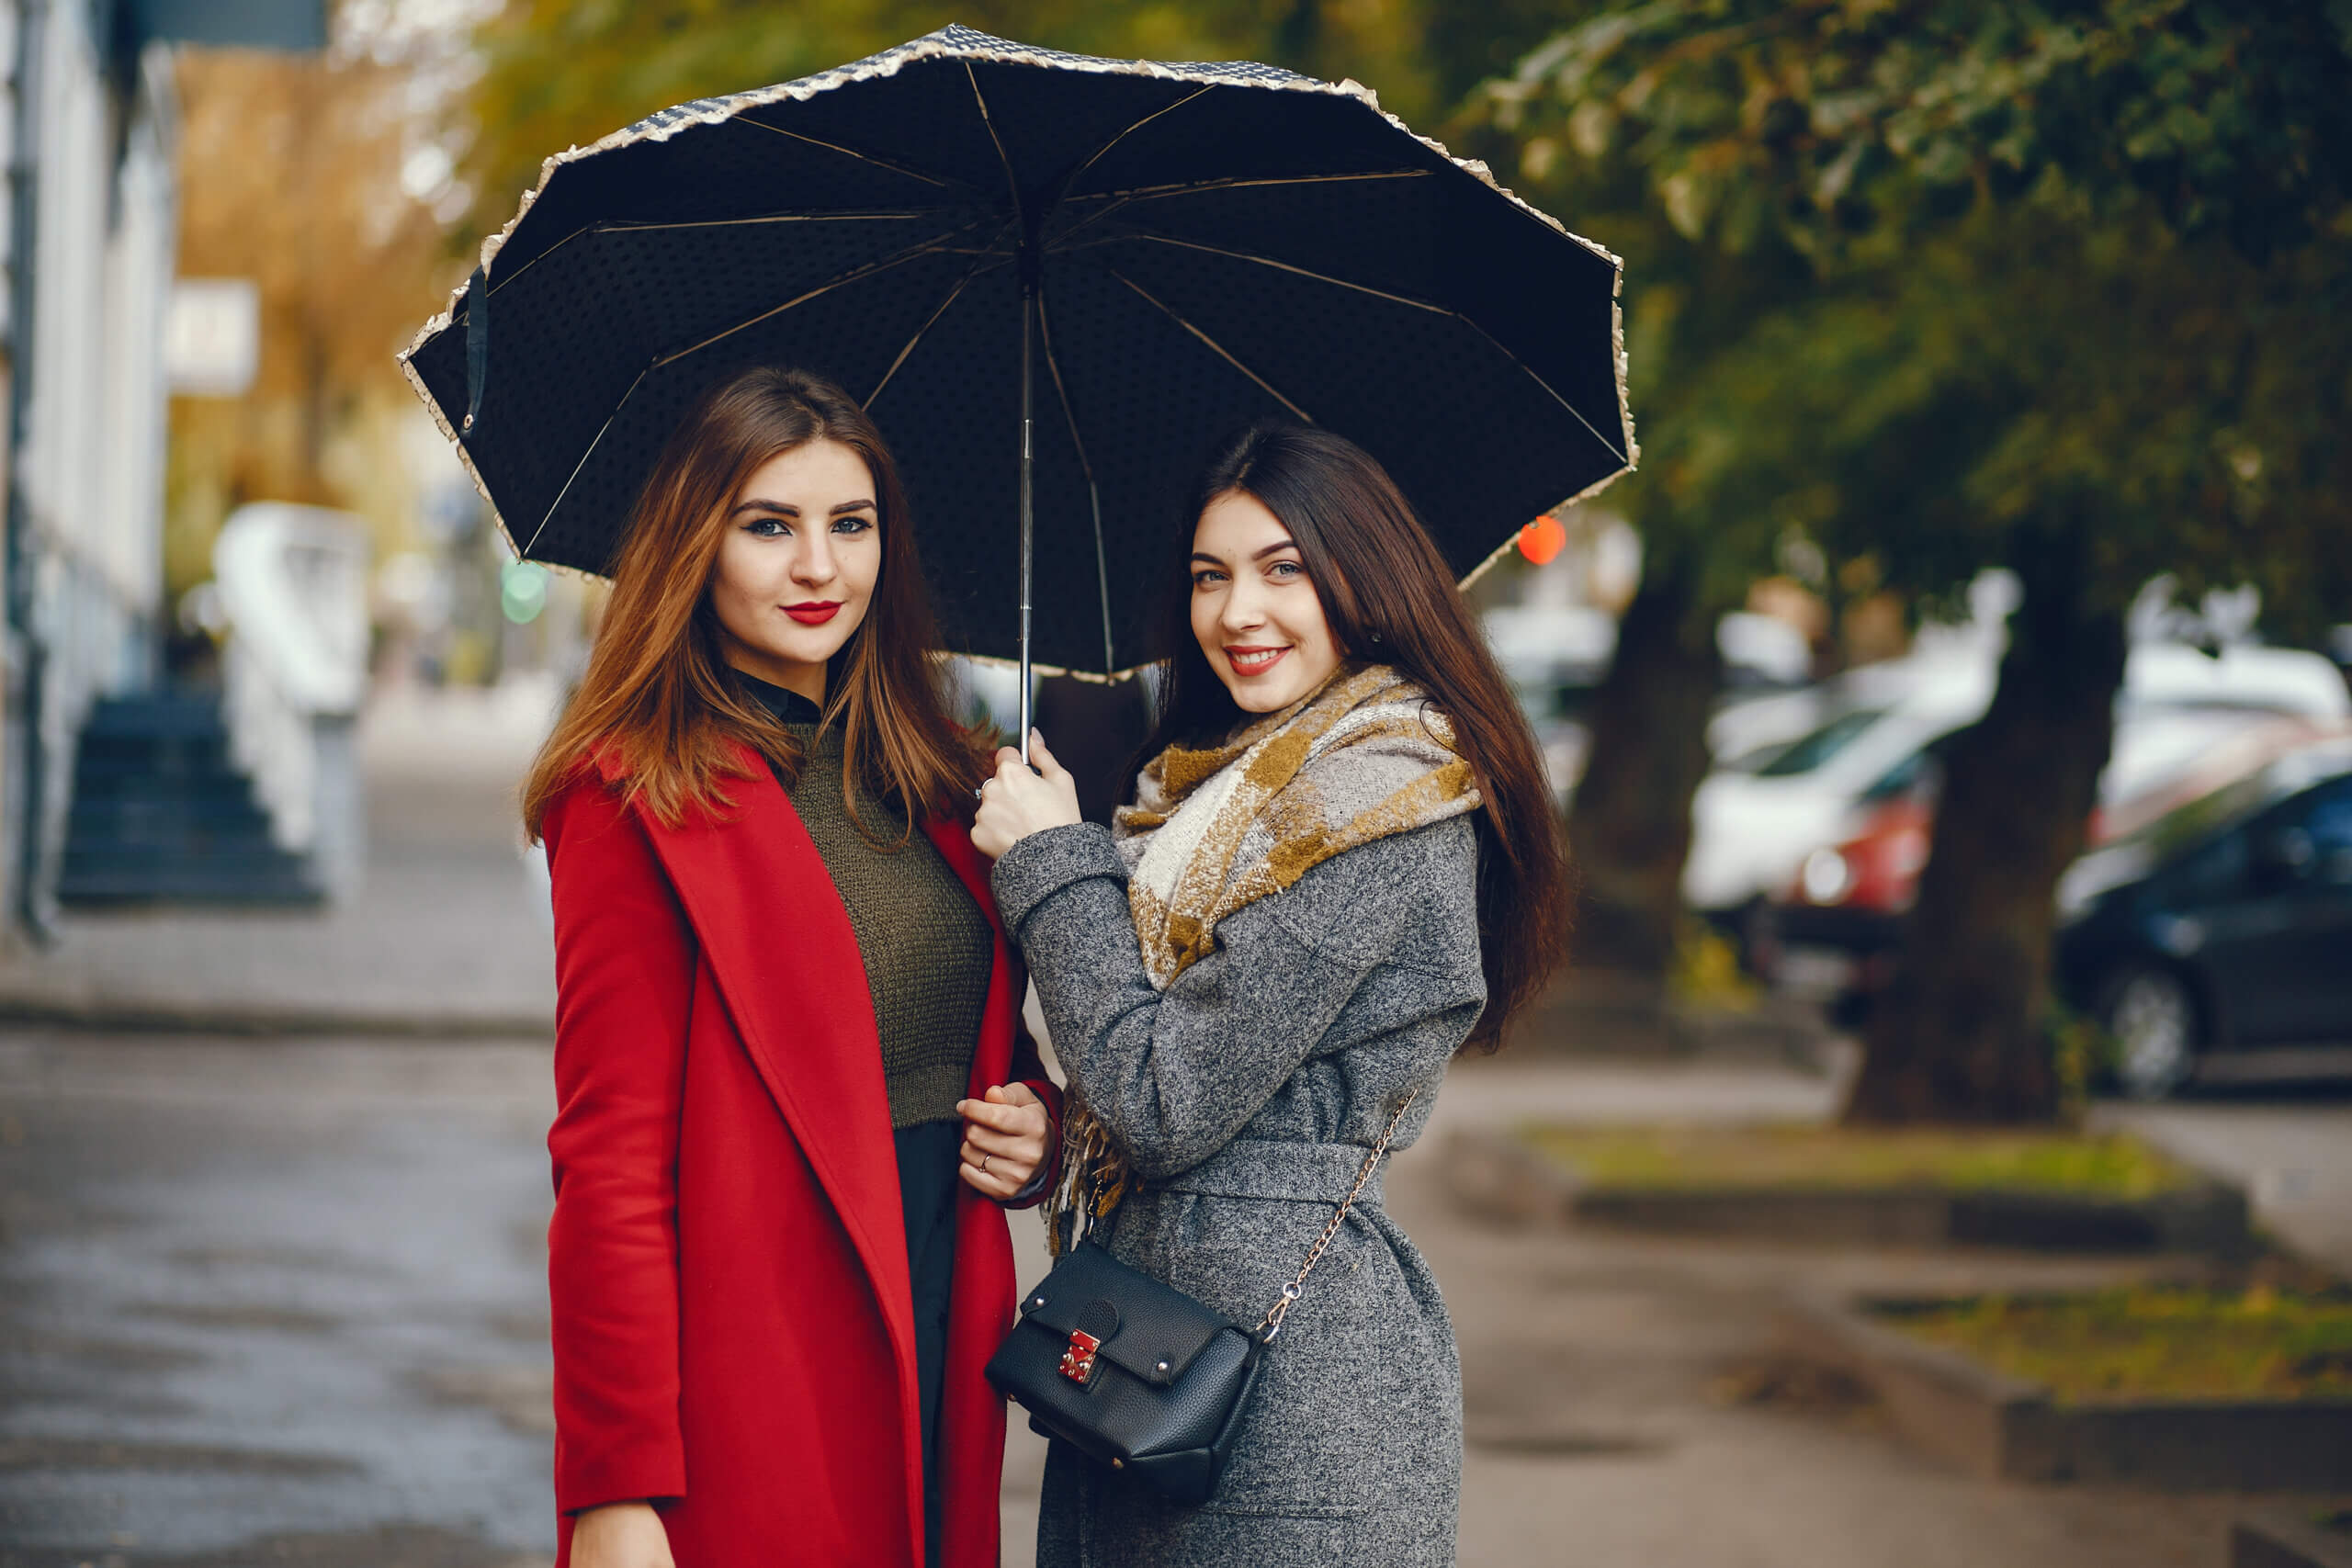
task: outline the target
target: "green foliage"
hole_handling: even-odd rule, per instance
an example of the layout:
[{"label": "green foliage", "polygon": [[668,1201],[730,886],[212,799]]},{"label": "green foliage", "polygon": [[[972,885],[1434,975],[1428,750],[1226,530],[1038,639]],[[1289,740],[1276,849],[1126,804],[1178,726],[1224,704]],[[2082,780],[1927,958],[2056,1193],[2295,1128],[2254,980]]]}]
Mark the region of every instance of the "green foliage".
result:
[{"label": "green foliage", "polygon": [[1670,995],[1682,1005],[1725,1013],[1753,1012],[1761,998],[1761,987],[1741,965],[1737,949],[1719,930],[1702,919],[1686,915],[1677,928],[1673,966],[1668,977]]},{"label": "green foliage", "polygon": [[1800,530],[1846,558],[1873,555],[1893,585],[1932,592],[2058,531],[2089,538],[2103,596],[2120,601],[2154,570],[2260,582],[2274,619],[2301,631],[2341,613],[2352,582],[2344,429],[2352,406],[2352,220],[2344,200],[2352,154],[2352,7],[2313,0],[2242,8],[2189,0],[1657,0],[1595,6],[1483,94],[1467,116],[1575,225],[1628,255],[1629,338],[1645,451],[1645,522],[1670,506],[1751,558],[1754,535]]},{"label": "green foliage", "polygon": [[786,7],[754,0],[510,0],[476,35],[483,69],[465,107],[476,130],[463,167],[477,194],[471,222],[480,232],[504,225],[547,155],[592,141],[664,106],[783,82],[865,56],[952,23],[1046,47],[1121,58],[1264,60],[1329,78],[1353,76],[1380,91],[1386,106],[1408,117],[1428,108],[1431,76],[1421,56],[1421,18],[1413,0],[1153,0],[1134,6],[1093,6],[1074,0],[807,0]]},{"label": "green foliage", "polygon": [[1883,1312],[1892,1325],[1918,1337],[1974,1355],[2013,1376],[2047,1386],[2062,1399],[2142,1398],[2341,1398],[2352,1394],[2352,1298],[2342,1292],[2301,1294],[2258,1284],[2241,1292],[2165,1286],[2127,1287],[2062,1297],[1982,1297]]},{"label": "green foliage", "polygon": [[2326,230],[2340,209],[2352,163],[2352,103],[2344,95],[2352,10],[2321,0],[2245,7],[2197,0],[1825,0],[1793,6],[1758,0],[1668,0],[1608,7],[1528,57],[1494,96],[1508,107],[1546,96],[1572,107],[1580,144],[1619,140],[1629,128],[1677,226],[1694,236],[1713,227],[1736,249],[1776,226],[1813,249],[1907,207],[1934,219],[1996,202],[2053,179],[2087,199],[2097,220],[2152,203],[2168,228],[2186,236],[2217,230],[2256,261]]},{"label": "green foliage", "polygon": [[2111,1033],[2094,1017],[2078,1012],[2054,998],[2045,1009],[2041,1022],[2058,1080],[2062,1116],[2069,1122],[2078,1122],[2087,1108],[2095,1083],[2113,1070],[2117,1060],[2117,1044]]},{"label": "green foliage", "polygon": [[1599,1127],[1538,1126],[1525,1134],[1535,1146],[1572,1169],[1589,1186],[1626,1188],[1727,1187],[1766,1190],[1879,1189],[1928,1186],[1952,1190],[2016,1190],[2132,1201],[2194,1184],[2197,1175],[2141,1141],[2122,1134],[2087,1135],[2064,1132],[1984,1132],[1933,1129],[1883,1131],[1794,1124],[1731,1126]]}]

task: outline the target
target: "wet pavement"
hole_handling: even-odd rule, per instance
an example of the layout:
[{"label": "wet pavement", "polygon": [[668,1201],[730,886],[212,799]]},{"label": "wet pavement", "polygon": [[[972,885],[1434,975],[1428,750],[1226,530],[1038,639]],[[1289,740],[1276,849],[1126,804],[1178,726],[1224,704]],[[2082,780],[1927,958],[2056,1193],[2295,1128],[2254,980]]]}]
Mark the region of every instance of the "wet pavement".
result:
[{"label": "wet pavement", "polygon": [[1792,1292],[1910,1295],[2075,1288],[2132,1277],[2149,1263],[1955,1249],[1877,1249],[1654,1236],[1592,1229],[1508,1229],[1462,1218],[1442,1198],[1444,1134],[1454,1128],[1532,1119],[1712,1122],[1826,1114],[1838,1101],[1834,1081],[1786,1072],[1690,1064],[1657,1067],[1512,1060],[1460,1066],[1442,1094],[1433,1128],[1388,1177],[1390,1209],[1430,1260],[1453,1318],[1464,1365],[1466,1439],[1459,1561],[1471,1568],[2222,1568],[2226,1526],[2245,1502],[2225,1495],[2166,1495],[2132,1488],[1996,1483],[1957,1472],[1902,1444],[1854,1386],[1789,1361],[1775,1343],[1774,1308]]},{"label": "wet pavement", "polygon": [[[0,960],[0,996],[128,998],[228,1028],[340,1014],[348,1027],[271,1037],[125,1035],[0,1023],[0,1568],[545,1568],[553,1547],[544,1252],[549,946],[514,848],[513,789],[535,738],[518,699],[382,703],[367,729],[374,852],[369,894],[322,919],[171,916],[83,921],[59,951]],[[1827,1114],[1838,1081],[1751,1060],[1610,1061],[1552,1052],[1464,1065],[1444,1089],[1431,1134],[1386,1179],[1391,1207],[1430,1258],[1460,1329],[1468,1405],[1461,1562],[1474,1568],[1562,1563],[1585,1568],[2207,1568],[2241,1499],[1989,1483],[1948,1472],[1891,1440],[1864,1410],[1782,1372],[1771,1360],[1770,1303],[1792,1286],[1929,1290],[2066,1275],[2075,1264],[1494,1230],[1460,1220],[1442,1197],[1445,1132],[1534,1117],[1613,1121],[1787,1119]],[[2352,1267],[2352,1100],[2211,1100],[2116,1113],[2190,1156],[2248,1179],[2258,1217],[2291,1240]],[[1042,1447],[1014,1421],[1004,1484],[1005,1568],[1030,1562]],[[1028,1215],[1012,1222],[1024,1279],[1044,1269],[1041,1229]],[[353,1031],[391,1023],[412,1038],[363,1038]]]},{"label": "wet pavement", "polygon": [[2352,1280],[2352,1089],[2339,1082],[2290,1090],[2214,1089],[2187,1099],[2154,1105],[2106,1104],[2095,1112],[2094,1122],[2127,1127],[2191,1163],[2243,1185],[2256,1221],[2287,1247],[2324,1265],[2341,1277]]},{"label": "wet pavement", "polygon": [[516,787],[545,727],[552,693],[542,683],[524,682],[489,691],[395,689],[377,695],[360,728],[370,848],[365,874],[354,896],[319,911],[196,908],[63,912],[49,946],[0,942],[0,1020],[68,1020],[102,1027],[395,1034],[439,1040],[480,1036],[530,1040],[551,1035],[554,1014],[552,946],[543,886],[535,888],[521,856]]},{"label": "wet pavement", "polygon": [[17,1031],[0,1035],[0,1565],[311,1563],[345,1568],[522,1568],[552,1556],[543,1234],[548,1201],[542,1138],[549,1100],[547,1051],[534,1047],[117,1039]]},{"label": "wet pavement", "polygon": [[[548,1049],[514,1043],[134,1037],[18,1029],[0,1032],[0,1568],[522,1568],[547,1563],[552,1549],[544,1275]],[[1920,1568],[2194,1568],[2221,1563],[2223,1530],[2245,1499],[1988,1483],[1952,1472],[1901,1446],[1840,1392],[1793,1379],[1772,1358],[1770,1304],[1792,1287],[1926,1291],[2086,1282],[2128,1266],[2110,1261],[1759,1247],[1567,1232],[1510,1232],[1463,1222],[1442,1197],[1445,1131],[1529,1115],[1707,1119],[1807,1114],[1831,1103],[1832,1086],[1781,1070],[1505,1061],[1462,1067],[1441,1097],[1436,1134],[1400,1156],[1387,1182],[1392,1209],[1431,1258],[1462,1337],[1471,1443],[1465,1464],[1461,1561],[1469,1565]],[[2341,1103],[2309,1108],[2175,1107],[2176,1119],[2228,1142],[2291,1125],[2314,1143],[2341,1136]],[[1007,1568],[1029,1562],[1040,1446],[1016,1424],[1005,1488]],[[1025,1272],[1043,1267],[1035,1221],[1014,1219]]]}]

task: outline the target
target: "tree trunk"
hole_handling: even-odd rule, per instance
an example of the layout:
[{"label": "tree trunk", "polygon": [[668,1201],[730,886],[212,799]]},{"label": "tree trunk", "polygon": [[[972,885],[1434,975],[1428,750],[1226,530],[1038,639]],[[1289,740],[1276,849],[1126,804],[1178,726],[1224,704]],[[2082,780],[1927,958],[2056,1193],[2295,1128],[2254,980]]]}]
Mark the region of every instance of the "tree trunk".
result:
[{"label": "tree trunk", "polygon": [[2098,601],[2086,558],[2091,542],[2075,532],[2036,530],[2018,542],[2025,600],[2010,620],[2010,640],[1988,713],[1956,739],[1947,759],[1931,852],[1905,931],[1898,970],[1869,1023],[1866,1058],[1843,1115],[1847,1123],[2014,1123],[2054,1121],[2063,1110],[2060,1081],[2043,1028],[2056,880],[2081,850],[2112,739],[2114,700],[2122,679],[2127,639],[2120,609]]},{"label": "tree trunk", "polygon": [[1578,968],[1611,969],[1662,980],[1671,964],[1681,908],[1679,884],[1690,843],[1692,798],[1710,764],[1704,734],[1719,682],[1721,661],[1695,559],[1652,547],[1640,589],[1622,619],[1613,660],[1593,703],[1588,765],[1574,795],[1566,829],[1579,888],[1573,945]]}]

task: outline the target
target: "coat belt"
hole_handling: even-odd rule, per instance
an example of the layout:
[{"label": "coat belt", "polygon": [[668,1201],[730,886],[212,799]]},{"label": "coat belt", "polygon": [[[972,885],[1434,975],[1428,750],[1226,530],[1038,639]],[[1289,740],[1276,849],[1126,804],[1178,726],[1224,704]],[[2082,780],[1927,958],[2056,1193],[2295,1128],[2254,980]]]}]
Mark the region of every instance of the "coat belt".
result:
[{"label": "coat belt", "polygon": [[[1371,1149],[1364,1145],[1237,1138],[1205,1161],[1174,1176],[1148,1182],[1148,1190],[1219,1197],[1309,1202],[1335,1207],[1347,1194]],[[1386,1161],[1357,1199],[1358,1207],[1380,1205]]]}]

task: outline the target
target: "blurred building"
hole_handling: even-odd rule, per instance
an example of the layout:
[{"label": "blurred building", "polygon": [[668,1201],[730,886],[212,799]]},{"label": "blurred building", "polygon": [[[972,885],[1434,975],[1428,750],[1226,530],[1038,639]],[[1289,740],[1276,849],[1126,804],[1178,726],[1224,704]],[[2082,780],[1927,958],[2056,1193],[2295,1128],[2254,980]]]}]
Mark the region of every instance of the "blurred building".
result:
[{"label": "blurred building", "polygon": [[325,44],[325,0],[0,0],[0,156],[9,175],[0,237],[6,265],[0,320],[6,418],[0,425],[0,473],[5,475],[4,624],[0,637],[0,883],[14,933],[45,920],[72,779],[73,741],[96,699],[147,690],[156,679],[163,618],[161,556],[167,382],[162,349],[175,246],[173,42],[314,50]]}]

